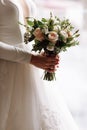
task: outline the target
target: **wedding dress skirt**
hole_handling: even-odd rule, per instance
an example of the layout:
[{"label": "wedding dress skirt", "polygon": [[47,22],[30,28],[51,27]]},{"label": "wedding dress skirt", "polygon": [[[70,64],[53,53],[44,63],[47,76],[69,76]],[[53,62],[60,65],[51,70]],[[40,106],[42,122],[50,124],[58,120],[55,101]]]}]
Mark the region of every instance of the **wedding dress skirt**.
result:
[{"label": "wedding dress skirt", "polygon": [[[57,87],[57,93],[55,90],[55,86],[49,87],[51,86],[44,86],[44,82],[42,80],[37,68],[31,65],[29,65],[28,61],[27,52],[30,57],[32,56],[28,53],[29,49],[27,44],[26,46],[22,41],[19,25],[14,23],[17,23],[19,11],[16,5],[7,0],[5,0],[5,5],[0,2],[0,130],[78,130],[78,129],[66,105],[63,100],[59,91]],[[17,53],[16,57],[14,58],[15,53]]]}]

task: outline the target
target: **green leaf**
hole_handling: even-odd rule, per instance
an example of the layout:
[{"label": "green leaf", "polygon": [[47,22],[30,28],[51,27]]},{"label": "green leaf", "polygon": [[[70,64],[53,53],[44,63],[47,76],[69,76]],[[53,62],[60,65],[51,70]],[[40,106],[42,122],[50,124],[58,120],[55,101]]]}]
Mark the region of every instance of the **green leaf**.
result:
[{"label": "green leaf", "polygon": [[79,31],[80,30],[76,30],[74,34],[78,33]]},{"label": "green leaf", "polygon": [[41,25],[45,25],[40,21],[38,19],[38,24]]},{"label": "green leaf", "polygon": [[77,34],[76,36],[75,34],[75,37],[79,37],[80,35],[81,34]]},{"label": "green leaf", "polygon": [[35,18],[34,21],[34,26],[32,27],[37,28],[38,26],[38,22]]},{"label": "green leaf", "polygon": [[73,37],[69,37],[68,39],[67,37],[67,42],[69,42],[73,40]]},{"label": "green leaf", "polygon": [[42,18],[42,22],[46,22],[48,21],[44,18]]},{"label": "green leaf", "polygon": [[27,26],[23,24],[19,21],[18,20],[18,24],[23,25],[21,26],[27,27]]},{"label": "green leaf", "polygon": [[38,26],[41,28],[45,27],[44,26],[44,24],[40,21],[38,19]]},{"label": "green leaf", "polygon": [[27,20],[27,24],[31,26],[34,26],[34,22],[29,20]]}]

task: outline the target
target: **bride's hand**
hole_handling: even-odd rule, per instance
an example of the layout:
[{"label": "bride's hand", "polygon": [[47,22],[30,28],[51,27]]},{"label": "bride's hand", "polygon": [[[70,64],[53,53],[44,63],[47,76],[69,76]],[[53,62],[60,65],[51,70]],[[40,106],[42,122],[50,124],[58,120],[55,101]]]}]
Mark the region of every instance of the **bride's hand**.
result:
[{"label": "bride's hand", "polygon": [[[30,63],[31,64],[39,68],[41,68],[41,69],[47,70],[48,72],[53,72],[56,71],[56,68],[58,67],[58,64],[59,64],[59,56],[55,56],[55,57],[48,57],[44,55],[32,55]],[[49,69],[49,68],[51,68]],[[57,67],[56,66],[57,66]]]}]

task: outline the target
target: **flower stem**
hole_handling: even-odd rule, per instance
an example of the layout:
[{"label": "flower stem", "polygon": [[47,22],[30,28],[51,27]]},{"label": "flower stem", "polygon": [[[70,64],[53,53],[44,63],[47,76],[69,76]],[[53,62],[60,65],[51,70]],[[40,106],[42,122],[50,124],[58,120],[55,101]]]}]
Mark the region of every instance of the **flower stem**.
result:
[{"label": "flower stem", "polygon": [[45,70],[44,74],[45,72],[43,80],[52,81],[52,80],[56,80],[56,78],[55,73],[50,73],[46,71]]}]

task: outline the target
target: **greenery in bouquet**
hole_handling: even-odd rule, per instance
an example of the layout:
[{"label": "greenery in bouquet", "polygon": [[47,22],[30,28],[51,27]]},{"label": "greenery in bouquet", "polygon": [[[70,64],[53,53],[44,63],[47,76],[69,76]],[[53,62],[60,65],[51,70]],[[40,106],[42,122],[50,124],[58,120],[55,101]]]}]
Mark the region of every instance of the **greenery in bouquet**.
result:
[{"label": "greenery in bouquet", "polygon": [[[29,17],[26,17],[26,25],[23,26],[26,28],[26,31],[24,35],[24,41],[26,44],[31,41],[34,40],[33,49],[31,50],[39,53],[41,53],[43,50],[44,52],[48,57],[49,55],[49,57],[54,55],[55,56],[61,52],[62,51],[66,51],[68,47],[74,46],[79,44],[77,37],[79,37],[79,30],[75,30],[75,29],[70,22],[69,19],[61,19],[56,16],[53,16],[51,12],[50,14],[50,18],[46,19],[47,18],[42,18],[41,20]],[[46,80],[51,81],[55,79],[56,78],[55,73],[54,71],[54,73],[50,73],[46,71],[44,71],[44,78],[42,79]]]}]

